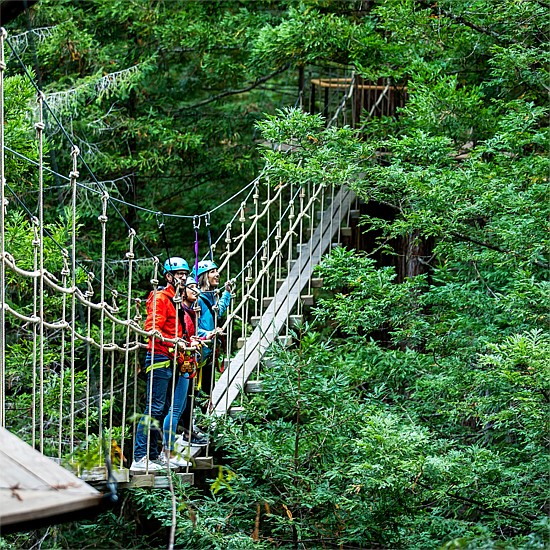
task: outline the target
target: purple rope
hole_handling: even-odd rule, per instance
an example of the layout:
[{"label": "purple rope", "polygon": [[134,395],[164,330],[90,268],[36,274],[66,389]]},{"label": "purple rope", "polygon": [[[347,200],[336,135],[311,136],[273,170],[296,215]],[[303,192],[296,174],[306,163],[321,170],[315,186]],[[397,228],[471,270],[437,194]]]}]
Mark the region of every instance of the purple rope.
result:
[{"label": "purple rope", "polygon": [[198,260],[199,252],[199,237],[198,232],[200,224],[200,216],[195,216],[193,220],[193,223],[195,231],[195,276],[198,277],[198,266],[199,258]]}]

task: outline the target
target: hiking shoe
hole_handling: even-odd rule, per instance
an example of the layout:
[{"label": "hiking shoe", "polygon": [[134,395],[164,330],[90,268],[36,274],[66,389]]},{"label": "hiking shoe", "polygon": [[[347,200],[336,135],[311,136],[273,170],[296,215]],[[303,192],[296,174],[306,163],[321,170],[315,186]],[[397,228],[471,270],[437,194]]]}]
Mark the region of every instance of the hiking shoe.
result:
[{"label": "hiking shoe", "polygon": [[158,462],[158,460],[151,460],[146,457],[142,457],[141,459],[137,460],[133,460],[131,465],[130,470],[134,472],[140,472],[144,473],[148,472],[153,473],[162,471],[166,471],[166,467]]},{"label": "hiking shoe", "polygon": [[193,428],[192,430],[194,435],[204,439],[208,439],[208,435],[200,429],[194,424],[193,423]]},{"label": "hiking shoe", "polygon": [[181,436],[183,440],[184,444],[188,445],[189,443],[193,446],[207,446],[209,442],[208,438],[204,434],[194,431],[191,433],[191,437],[189,440],[189,433],[184,431]]}]

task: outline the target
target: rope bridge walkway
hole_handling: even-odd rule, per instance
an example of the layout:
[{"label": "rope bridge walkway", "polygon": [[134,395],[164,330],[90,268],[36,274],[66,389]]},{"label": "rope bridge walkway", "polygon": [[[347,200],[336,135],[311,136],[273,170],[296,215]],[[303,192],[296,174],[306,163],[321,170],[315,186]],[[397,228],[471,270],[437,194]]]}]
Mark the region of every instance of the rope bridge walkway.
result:
[{"label": "rope bridge walkway", "polygon": [[[37,108],[29,106],[26,148],[11,144],[9,112],[4,113],[9,94],[4,49],[9,43],[4,29],[0,37],[0,302],[0,424],[44,454],[76,469],[77,474],[89,482],[116,479],[123,484],[164,486],[160,476],[128,476],[135,430],[143,405],[143,382],[138,378],[148,338],[154,335],[185,350],[185,340],[163,338],[157,331],[144,331],[143,293],[135,283],[148,269],[154,293],[159,289],[159,259],[150,252],[135,230],[129,226],[124,255],[118,253],[123,243],[109,243],[109,222],[113,217],[126,223],[118,207],[123,201],[109,193],[115,183],[98,181],[71,137],[60,124],[56,113],[23,65],[24,71],[37,90]],[[206,257],[217,258],[222,280],[232,280],[236,290],[221,328],[225,336],[223,343],[216,338],[208,345],[225,348],[225,369],[214,386],[210,412],[217,415],[228,413],[251,377],[259,378],[263,355],[274,341],[289,337],[290,325],[303,317],[304,306],[311,303],[314,285],[313,270],[334,242],[340,242],[342,227],[348,227],[355,199],[351,191],[342,187],[339,192],[322,186],[283,184],[273,187],[264,172],[213,210],[194,216],[180,216],[198,232],[210,225],[210,218],[218,208],[235,208],[234,216],[216,241],[210,240]],[[101,245],[93,264],[100,267],[95,274],[79,259],[78,209],[81,200],[95,205]],[[45,161],[46,138],[50,129],[70,143],[65,158],[71,170],[65,175],[54,172]],[[11,172],[24,163],[37,187],[35,211],[20,199]],[[63,243],[57,241],[48,205],[53,201],[66,215]],[[188,446],[186,453],[193,457],[193,467],[212,467],[209,450]],[[125,289],[108,284],[108,275],[115,264],[124,265]],[[53,176],[66,183],[62,199],[46,185]],[[26,244],[13,237],[19,224],[29,228],[33,236]],[[344,110],[353,90],[353,77],[341,95],[340,111]],[[152,217],[170,216],[140,208]],[[182,474],[192,483],[189,465]],[[32,160],[25,155],[31,150],[37,152]],[[21,61],[13,47],[12,58]],[[24,365],[15,363],[26,357]],[[331,122],[337,121],[338,109]]]}]

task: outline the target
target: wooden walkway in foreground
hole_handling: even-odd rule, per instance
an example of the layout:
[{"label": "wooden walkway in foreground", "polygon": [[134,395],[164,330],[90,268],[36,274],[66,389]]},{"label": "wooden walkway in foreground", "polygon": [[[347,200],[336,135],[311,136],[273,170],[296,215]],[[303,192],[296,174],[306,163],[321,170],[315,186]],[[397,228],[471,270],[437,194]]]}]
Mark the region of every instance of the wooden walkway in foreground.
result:
[{"label": "wooden walkway in foreground", "polygon": [[72,514],[76,511],[98,507],[104,497],[100,492],[27,444],[0,426],[0,533],[10,530],[10,525],[25,523],[30,525],[37,524],[42,520],[55,517],[59,518],[66,514]]},{"label": "wooden walkway in foreground", "polygon": [[229,363],[213,389],[212,396],[213,413],[219,415],[226,414],[271,344],[276,340],[301,296],[301,292],[312,276],[314,267],[319,263],[322,256],[330,247],[355,198],[354,193],[347,188],[342,187],[324,213],[322,219],[309,242],[303,246],[292,268],[267,309],[262,315],[259,323],[237,354]]}]

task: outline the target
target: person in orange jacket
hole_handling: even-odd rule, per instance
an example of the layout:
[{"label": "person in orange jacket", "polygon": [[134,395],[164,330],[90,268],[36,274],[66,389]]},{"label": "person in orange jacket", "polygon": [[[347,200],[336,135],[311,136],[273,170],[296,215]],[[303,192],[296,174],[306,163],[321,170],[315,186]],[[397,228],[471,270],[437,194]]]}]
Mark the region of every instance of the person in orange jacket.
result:
[{"label": "person in orange jacket", "polygon": [[[195,358],[193,350],[177,350],[174,343],[164,341],[158,337],[150,337],[148,344],[145,364],[147,376],[146,397],[146,408],[137,428],[134,449],[134,458],[130,469],[135,472],[153,472],[187,466],[188,462],[174,452],[174,437],[178,421],[185,407],[189,378],[194,369]],[[147,301],[147,317],[144,330],[159,332],[164,338],[184,340],[187,347],[198,347],[199,343],[195,333],[195,313],[192,307],[199,294],[195,279],[188,277],[190,267],[182,257],[170,257],[164,264],[164,272],[167,284],[165,288],[152,292]],[[159,455],[158,444],[159,429],[152,425],[152,420],[162,427],[164,452]],[[178,312],[174,300],[177,294],[181,295],[182,305]],[[146,451],[149,431],[149,452]],[[173,393],[172,405],[168,406]]]}]

